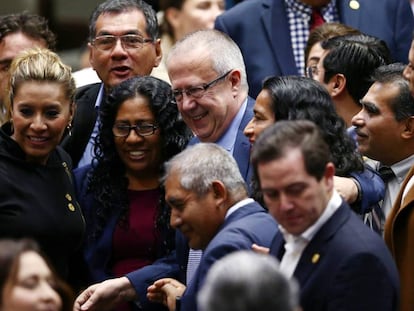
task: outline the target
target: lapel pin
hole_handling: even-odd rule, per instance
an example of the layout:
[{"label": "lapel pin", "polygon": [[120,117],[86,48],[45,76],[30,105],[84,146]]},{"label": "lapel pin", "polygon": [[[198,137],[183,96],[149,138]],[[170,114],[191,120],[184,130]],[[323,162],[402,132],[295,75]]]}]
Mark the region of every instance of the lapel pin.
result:
[{"label": "lapel pin", "polygon": [[317,253],[313,255],[312,258],[312,263],[315,264],[319,261],[320,257],[321,256]]},{"label": "lapel pin", "polygon": [[351,0],[349,3],[349,7],[354,10],[358,10],[360,7],[360,5],[358,1],[356,0]]}]

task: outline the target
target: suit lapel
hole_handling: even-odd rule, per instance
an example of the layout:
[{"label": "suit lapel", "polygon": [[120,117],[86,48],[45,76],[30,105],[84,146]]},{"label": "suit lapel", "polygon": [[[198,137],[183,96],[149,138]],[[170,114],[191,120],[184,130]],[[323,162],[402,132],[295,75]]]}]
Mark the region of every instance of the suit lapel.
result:
[{"label": "suit lapel", "polygon": [[248,185],[250,182],[251,175],[250,168],[250,143],[248,139],[243,132],[248,122],[253,118],[253,112],[254,100],[248,96],[248,100],[246,110],[244,114],[238,130],[234,147],[233,155],[237,163],[242,176]]},{"label": "suit lapel", "polygon": [[319,230],[304,250],[293,275],[298,281],[302,288],[314,270],[316,270],[320,262],[326,254],[326,247],[330,240],[343,225],[350,216],[350,209],[343,203],[340,207],[324,225]]},{"label": "suit lapel", "polygon": [[261,20],[263,27],[265,28],[268,39],[272,48],[274,59],[280,68],[283,75],[297,75],[298,72],[294,58],[291,42],[290,30],[285,7],[283,0],[264,0],[263,4],[264,8]]}]

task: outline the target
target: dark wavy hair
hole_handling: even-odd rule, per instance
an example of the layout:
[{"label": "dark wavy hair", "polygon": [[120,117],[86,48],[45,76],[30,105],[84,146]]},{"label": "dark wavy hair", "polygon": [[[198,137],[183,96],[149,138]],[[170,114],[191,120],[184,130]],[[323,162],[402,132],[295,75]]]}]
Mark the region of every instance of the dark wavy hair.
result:
[{"label": "dark wavy hair", "polygon": [[45,41],[47,47],[51,50],[55,50],[56,46],[56,38],[55,34],[51,31],[48,25],[48,21],[44,17],[29,13],[25,11],[25,12],[0,16],[0,42],[8,35],[14,33],[21,32],[32,39]]},{"label": "dark wavy hair", "polygon": [[336,168],[336,175],[341,176],[349,176],[350,172],[363,171],[363,161],[356,149],[355,143],[347,133],[345,123],[336,113],[331,97],[324,87],[319,83],[309,78],[294,76],[287,76],[285,77],[272,77],[264,81],[263,88],[268,91],[272,99],[272,107],[276,121],[283,120],[310,120],[317,124],[322,131],[325,140],[328,144],[333,158],[332,160]]},{"label": "dark wavy hair", "polygon": [[[116,150],[112,129],[120,106],[127,100],[139,95],[147,98],[151,110],[155,117],[156,123],[159,127],[162,147],[162,151],[160,167],[160,177],[163,172],[163,163],[185,148],[191,136],[191,132],[182,120],[179,113],[169,84],[159,79],[149,76],[131,78],[116,86],[107,97],[100,111],[100,121],[99,132],[95,139],[95,156],[92,163],[92,169],[88,175],[89,190],[93,193],[96,200],[100,203],[99,208],[96,212],[97,220],[96,226],[92,233],[92,238],[99,236],[102,232],[112,211],[114,202],[121,207],[121,223],[126,221],[129,209],[128,194],[128,180],[125,175],[126,169]],[[155,226],[163,233],[170,237],[168,233],[171,229],[169,225],[170,212],[164,200],[164,189],[160,186],[161,193]],[[170,251],[173,241],[163,241]]]},{"label": "dark wavy hair", "polygon": [[[267,90],[272,100],[272,108],[276,122],[282,120],[306,120],[313,121],[321,130],[324,139],[329,146],[332,157],[332,161],[335,165],[336,169],[336,175],[346,177],[350,176],[351,172],[363,171],[364,167],[362,158],[356,150],[356,146],[351,137],[347,134],[345,122],[336,113],[331,97],[325,88],[319,83],[309,78],[297,76],[284,76],[282,77],[271,77],[265,80],[263,84],[262,90]],[[258,191],[258,178],[255,176],[252,183],[252,188],[254,192]],[[257,198],[260,199],[260,191]]]}]

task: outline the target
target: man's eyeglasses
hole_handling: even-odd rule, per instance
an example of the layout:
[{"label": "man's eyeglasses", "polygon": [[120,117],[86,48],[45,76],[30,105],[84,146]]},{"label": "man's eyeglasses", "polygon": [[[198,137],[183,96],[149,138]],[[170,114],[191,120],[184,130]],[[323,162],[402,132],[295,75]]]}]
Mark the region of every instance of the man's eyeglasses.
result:
[{"label": "man's eyeglasses", "polygon": [[306,68],[306,76],[313,79],[319,74],[319,69],[318,71],[317,65],[313,65]]},{"label": "man's eyeglasses", "polygon": [[134,129],[136,134],[140,136],[149,136],[154,134],[155,130],[159,128],[159,127],[153,124],[146,123],[144,124],[131,125],[125,124],[115,124],[112,129],[112,131],[115,137],[125,137],[129,136],[131,130]]},{"label": "man's eyeglasses", "polygon": [[123,49],[128,50],[141,49],[145,43],[152,42],[154,39],[144,38],[140,35],[134,34],[128,34],[119,36],[111,35],[103,35],[95,37],[92,41],[92,45],[96,47],[99,50],[104,51],[108,51],[114,48],[116,44],[118,39],[120,39]]},{"label": "man's eyeglasses", "polygon": [[215,84],[224,79],[232,70],[229,70],[229,71],[212,81],[208,83],[186,89],[177,89],[173,90],[173,94],[177,102],[181,102],[183,100],[183,96],[184,92],[187,96],[190,96],[194,98],[200,98],[204,95],[207,90]]}]

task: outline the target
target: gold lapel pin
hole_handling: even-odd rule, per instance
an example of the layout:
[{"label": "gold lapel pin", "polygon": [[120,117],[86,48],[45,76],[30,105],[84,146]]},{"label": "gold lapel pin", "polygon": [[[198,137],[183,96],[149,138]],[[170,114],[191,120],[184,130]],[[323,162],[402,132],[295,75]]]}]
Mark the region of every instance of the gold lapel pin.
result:
[{"label": "gold lapel pin", "polygon": [[354,10],[358,10],[360,7],[360,5],[358,1],[356,0],[351,0],[349,3],[349,7]]},{"label": "gold lapel pin", "polygon": [[317,253],[315,253],[312,257],[312,263],[315,264],[319,261],[320,257],[321,256]]}]

